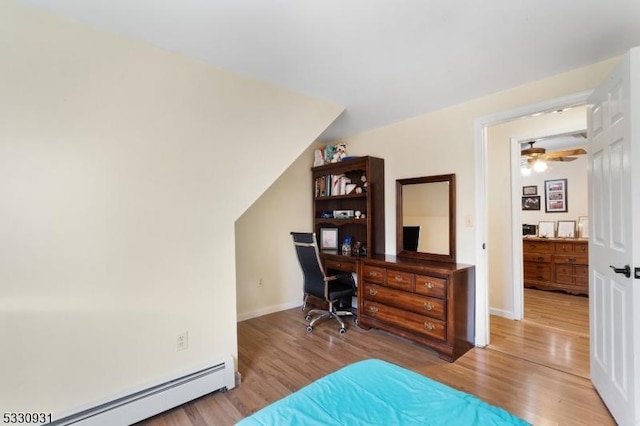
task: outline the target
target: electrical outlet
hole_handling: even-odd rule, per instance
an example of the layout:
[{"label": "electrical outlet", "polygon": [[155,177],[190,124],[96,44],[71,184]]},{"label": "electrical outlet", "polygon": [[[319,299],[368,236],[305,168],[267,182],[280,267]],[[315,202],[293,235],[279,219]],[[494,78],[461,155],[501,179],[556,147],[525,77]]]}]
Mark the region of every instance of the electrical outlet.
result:
[{"label": "electrical outlet", "polygon": [[264,279],[260,278],[258,280],[258,287],[263,287],[263,280]]},{"label": "electrical outlet", "polygon": [[176,340],[177,346],[177,351],[182,351],[188,349],[188,331],[185,331],[177,336],[177,342]]}]

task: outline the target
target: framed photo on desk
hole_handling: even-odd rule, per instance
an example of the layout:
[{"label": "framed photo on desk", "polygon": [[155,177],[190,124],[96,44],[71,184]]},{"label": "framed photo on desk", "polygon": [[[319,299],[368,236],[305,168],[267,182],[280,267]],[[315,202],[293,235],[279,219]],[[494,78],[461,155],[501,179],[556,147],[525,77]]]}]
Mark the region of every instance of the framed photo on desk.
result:
[{"label": "framed photo on desk", "polygon": [[321,250],[338,250],[338,228],[320,228],[320,240],[319,242]]}]

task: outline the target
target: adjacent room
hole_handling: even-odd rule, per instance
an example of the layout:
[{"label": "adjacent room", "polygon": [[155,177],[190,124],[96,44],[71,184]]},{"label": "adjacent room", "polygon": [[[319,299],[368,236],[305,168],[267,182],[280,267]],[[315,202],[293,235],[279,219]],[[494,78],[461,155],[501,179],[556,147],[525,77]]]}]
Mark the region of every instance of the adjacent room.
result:
[{"label": "adjacent room", "polygon": [[[640,115],[640,3],[617,0],[607,3],[573,0],[551,6],[532,1],[473,2],[241,1],[4,0],[0,2],[0,324],[0,412],[5,423],[72,425],[218,425],[281,420],[304,425],[321,414],[293,404],[322,388],[332,388],[321,411],[343,424],[446,422],[446,411],[507,424],[633,424],[640,421],[640,372],[630,356],[640,342],[639,294],[632,284],[640,275],[636,165],[640,159],[640,132],[633,125]],[[451,405],[441,413],[420,398],[433,390]],[[373,398],[380,398],[379,411],[363,416]],[[351,401],[349,411],[336,403]]]}]

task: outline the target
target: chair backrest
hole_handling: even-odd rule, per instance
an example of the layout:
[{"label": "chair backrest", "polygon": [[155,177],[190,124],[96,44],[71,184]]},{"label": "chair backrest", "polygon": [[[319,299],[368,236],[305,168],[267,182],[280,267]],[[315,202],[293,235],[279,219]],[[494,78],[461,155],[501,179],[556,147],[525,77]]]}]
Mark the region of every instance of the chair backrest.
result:
[{"label": "chair backrest", "polygon": [[419,243],[420,226],[403,226],[403,249],[410,251],[417,251]]},{"label": "chair backrest", "polygon": [[320,298],[325,298],[325,275],[320,258],[315,233],[291,232],[298,260],[303,273],[304,283],[304,292]]}]

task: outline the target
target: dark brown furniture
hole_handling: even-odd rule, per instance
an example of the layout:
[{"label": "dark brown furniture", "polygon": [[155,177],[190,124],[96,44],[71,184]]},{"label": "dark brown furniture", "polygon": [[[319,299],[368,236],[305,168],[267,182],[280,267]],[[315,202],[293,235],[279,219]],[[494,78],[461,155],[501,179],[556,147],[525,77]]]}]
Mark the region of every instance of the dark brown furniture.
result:
[{"label": "dark brown furniture", "polygon": [[588,241],[581,239],[569,239],[547,238],[528,237],[523,239],[524,283],[525,288],[536,288],[544,290],[560,290],[568,293],[588,295]]},{"label": "dark brown furniture", "polygon": [[[320,228],[336,228],[338,232],[338,249],[339,251],[345,236],[351,236],[352,243],[359,242],[366,246],[367,254],[374,253],[384,253],[385,249],[384,179],[384,160],[379,158],[366,156],[312,168],[314,232],[321,238]],[[346,218],[322,217],[331,214],[336,211],[360,212],[365,218],[350,217]],[[340,183],[340,176],[347,177],[356,188],[351,192],[345,195],[344,184]]]},{"label": "dark brown furniture", "polygon": [[358,293],[358,322],[363,328],[376,327],[426,345],[438,352],[442,359],[453,361],[473,347],[475,342],[475,267],[468,265],[420,260],[386,255],[378,255],[370,258],[362,259]]}]

